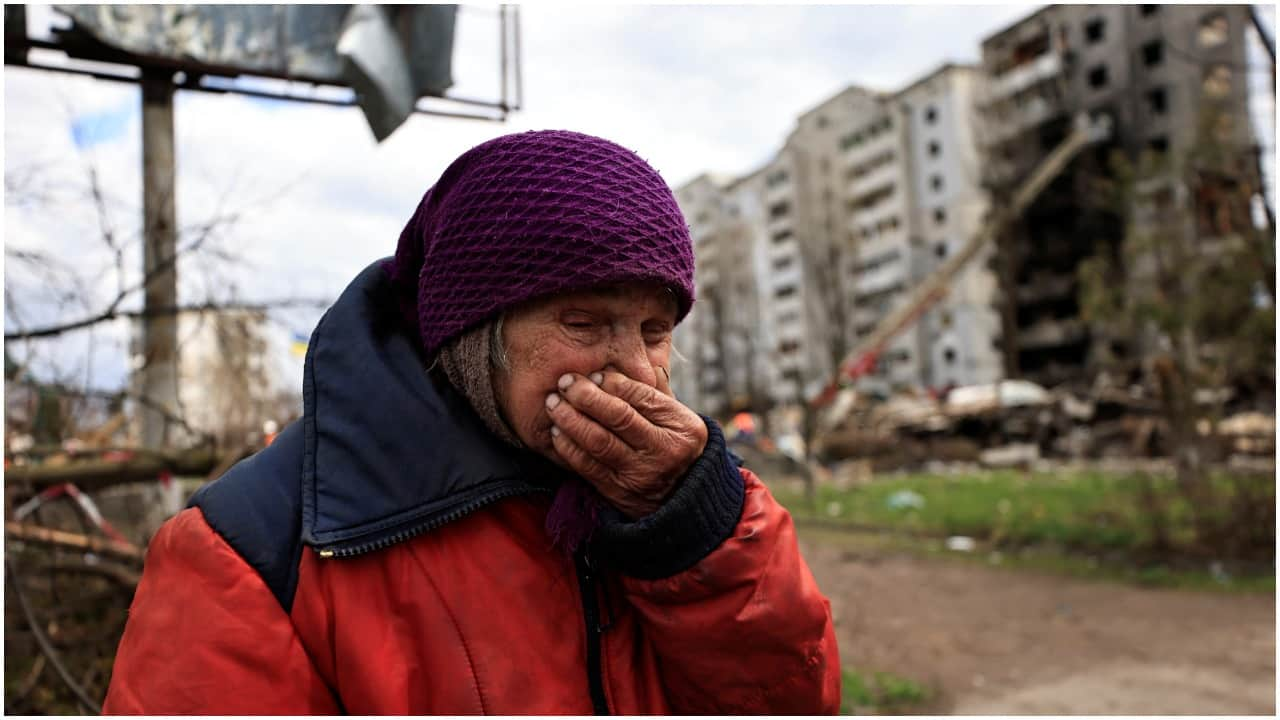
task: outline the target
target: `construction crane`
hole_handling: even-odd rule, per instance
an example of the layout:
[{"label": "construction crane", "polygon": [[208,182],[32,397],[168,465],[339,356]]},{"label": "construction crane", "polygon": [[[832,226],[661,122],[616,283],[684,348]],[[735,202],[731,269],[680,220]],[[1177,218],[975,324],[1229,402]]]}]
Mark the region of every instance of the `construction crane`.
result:
[{"label": "construction crane", "polygon": [[1092,119],[1082,113],[1075,118],[1072,131],[1035,169],[1015,193],[1010,204],[997,206],[993,214],[959,251],[915,288],[907,301],[891,312],[841,362],[834,377],[812,402],[813,407],[822,408],[834,399],[842,384],[854,382],[874,369],[880,355],[891,340],[910,327],[929,309],[946,295],[949,285],[988,242],[994,241],[1065,168],[1088,145],[1104,141],[1111,136],[1111,118],[1105,115]]}]

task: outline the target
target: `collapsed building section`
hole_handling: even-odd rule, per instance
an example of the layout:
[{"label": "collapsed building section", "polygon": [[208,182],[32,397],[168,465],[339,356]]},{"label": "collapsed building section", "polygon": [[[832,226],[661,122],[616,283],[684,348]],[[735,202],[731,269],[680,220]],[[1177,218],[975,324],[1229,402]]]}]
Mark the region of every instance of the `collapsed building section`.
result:
[{"label": "collapsed building section", "polygon": [[[1220,196],[1217,179],[1187,177],[1182,168],[1203,138],[1203,124],[1213,122],[1220,139],[1253,153],[1254,144],[1247,118],[1247,87],[1237,68],[1245,68],[1245,32],[1250,21],[1248,6],[1114,6],[1056,5],[1045,8],[987,39],[982,45],[982,65],[989,79],[981,116],[985,185],[994,201],[1010,195],[1034,165],[1070,132],[1070,117],[1080,112],[1111,117],[1112,139],[1078,158],[1000,239],[993,267],[1000,281],[1001,346],[1006,374],[1050,386],[1091,377],[1097,357],[1134,356],[1136,338],[1084,320],[1080,306],[1079,267],[1087,259],[1100,256],[1122,283],[1129,269],[1120,245],[1134,222],[1146,222],[1101,179],[1115,180],[1117,156],[1133,163],[1165,160],[1171,172],[1165,187],[1197,185],[1190,197],[1198,215],[1221,215],[1207,206]],[[1256,170],[1238,166],[1239,178],[1257,177]],[[1129,202],[1141,202],[1141,192],[1129,193]],[[1181,230],[1195,234],[1205,228],[1188,227]]]}]

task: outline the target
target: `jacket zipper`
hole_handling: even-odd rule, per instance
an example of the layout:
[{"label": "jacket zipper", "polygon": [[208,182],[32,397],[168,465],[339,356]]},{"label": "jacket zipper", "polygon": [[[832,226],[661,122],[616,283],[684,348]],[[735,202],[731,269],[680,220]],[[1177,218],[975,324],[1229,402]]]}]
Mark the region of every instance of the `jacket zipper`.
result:
[{"label": "jacket zipper", "polygon": [[347,558],[382,549],[407,540],[456,520],[496,501],[517,495],[541,492],[549,492],[537,487],[504,489],[471,501],[443,515],[435,516],[392,534],[354,545],[342,546],[337,545],[319,549],[318,554],[321,559]]},{"label": "jacket zipper", "polygon": [[601,636],[604,628],[601,623],[597,589],[597,579],[593,573],[588,556],[584,550],[575,554],[575,562],[582,599],[587,643],[587,673],[590,693],[595,715],[610,715],[603,685],[601,651]]}]

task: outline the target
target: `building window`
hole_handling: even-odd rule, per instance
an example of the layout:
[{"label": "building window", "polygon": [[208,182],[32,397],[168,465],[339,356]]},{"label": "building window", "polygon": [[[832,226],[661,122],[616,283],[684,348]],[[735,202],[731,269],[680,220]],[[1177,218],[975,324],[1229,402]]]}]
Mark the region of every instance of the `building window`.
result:
[{"label": "building window", "polygon": [[1227,42],[1229,34],[1229,24],[1225,15],[1219,14],[1213,14],[1201,19],[1197,35],[1199,45],[1204,48],[1216,47]]},{"label": "building window", "polygon": [[928,152],[929,156],[935,158],[939,156],[941,152],[941,144],[937,141],[931,141],[928,146]]},{"label": "building window", "polygon": [[769,174],[766,178],[766,186],[771,188],[785,183],[788,179],[788,172],[784,169],[780,169]]},{"label": "building window", "polygon": [[924,117],[925,122],[930,125],[935,124],[938,118],[938,112],[935,106],[930,106],[925,110]]},{"label": "building window", "polygon": [[792,266],[794,258],[790,256],[786,256],[775,259],[772,264],[775,271],[782,271]]},{"label": "building window", "polygon": [[784,217],[790,212],[790,203],[787,201],[782,201],[770,206],[769,210],[770,218],[773,219]]},{"label": "building window", "polygon": [[795,285],[785,285],[777,288],[774,293],[775,298],[780,299],[795,295],[797,289]]},{"label": "building window", "polygon": [[1219,64],[1209,68],[1206,72],[1203,84],[1204,94],[1214,98],[1223,98],[1231,93],[1231,69],[1225,65]]},{"label": "building window", "polygon": [[1096,17],[1085,24],[1085,37],[1088,44],[1095,44],[1101,42],[1105,37],[1105,20]]},{"label": "building window", "polygon": [[930,183],[932,190],[936,192],[940,192],[943,188],[944,183],[942,175],[933,175],[931,178]]},{"label": "building window", "polygon": [[946,222],[946,212],[945,208],[936,208],[933,213],[935,224],[941,225]]},{"label": "building window", "polygon": [[876,224],[876,228],[879,233],[885,233],[895,231],[899,228],[900,224],[899,218],[896,215],[882,220]]},{"label": "building window", "polygon": [[825,115],[821,115],[816,118],[816,125],[818,129],[823,129],[827,127],[829,123],[828,119]]},{"label": "building window", "polygon": [[1168,104],[1167,92],[1165,88],[1161,87],[1150,91],[1145,95],[1151,114],[1162,115],[1167,112]]},{"label": "building window", "polygon": [[1142,48],[1143,59],[1145,67],[1153,67],[1159,65],[1163,62],[1163,44],[1159,39],[1146,44]]},{"label": "building window", "polygon": [[774,233],[772,236],[772,240],[775,244],[779,244],[789,239],[794,235],[791,229],[785,229]]},{"label": "building window", "polygon": [[1108,83],[1109,78],[1107,66],[1101,65],[1090,70],[1088,76],[1088,83],[1091,88],[1098,89],[1105,87]]},{"label": "building window", "polygon": [[1143,17],[1149,17],[1158,13],[1160,9],[1160,5],[1150,4],[1140,5],[1140,15]]},{"label": "building window", "polygon": [[949,365],[954,364],[956,357],[955,350],[949,347],[944,349],[943,357],[945,362]]},{"label": "building window", "polygon": [[781,354],[791,354],[798,350],[800,346],[799,342],[795,340],[786,340],[779,343],[778,349]]},{"label": "building window", "polygon": [[936,244],[935,249],[935,253],[936,257],[941,258],[945,258],[947,254],[947,247],[945,242],[941,242]]}]

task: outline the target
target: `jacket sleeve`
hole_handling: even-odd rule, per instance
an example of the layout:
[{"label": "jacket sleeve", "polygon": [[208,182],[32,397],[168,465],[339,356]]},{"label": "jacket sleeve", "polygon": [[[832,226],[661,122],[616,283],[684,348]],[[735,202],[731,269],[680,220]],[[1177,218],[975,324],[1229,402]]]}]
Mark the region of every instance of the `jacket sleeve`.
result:
[{"label": "jacket sleeve", "polygon": [[737,467],[724,447],[723,434],[711,420],[708,447],[673,498],[652,516],[633,523],[617,523],[601,528],[601,545],[611,566],[623,571],[623,591],[638,614],[657,655],[668,700],[676,714],[836,714],[840,700],[839,660],[830,607],[800,554],[792,520],[753,473]]},{"label": "jacket sleeve", "polygon": [[334,714],[341,711],[331,693],[310,662],[288,616],[257,573],[208,525],[198,507],[185,510],[162,526],[148,547],[144,570],[116,657],[104,709],[107,714],[282,714]]}]

